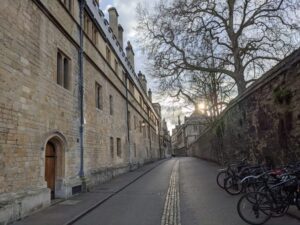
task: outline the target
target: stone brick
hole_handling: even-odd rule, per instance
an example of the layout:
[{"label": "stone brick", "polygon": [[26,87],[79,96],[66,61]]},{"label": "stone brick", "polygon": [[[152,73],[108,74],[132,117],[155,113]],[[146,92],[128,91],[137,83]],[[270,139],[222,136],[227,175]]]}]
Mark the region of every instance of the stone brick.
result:
[{"label": "stone brick", "polygon": [[297,50],[264,75],[256,82],[248,88],[244,94],[236,98],[222,114],[218,121],[203,133],[201,137],[189,149],[189,154],[221,163],[246,157],[253,162],[270,162],[275,165],[279,165],[298,160],[300,160],[300,144],[299,140],[300,132],[299,119],[297,115],[299,115],[300,107],[299,101],[300,97],[299,89],[300,85],[299,73],[300,61],[300,50]]},{"label": "stone brick", "polygon": [[[0,212],[0,223],[14,220],[27,215],[38,208],[48,206],[51,198],[45,182],[45,148],[49,139],[55,145],[60,160],[56,169],[61,174],[56,179],[56,186],[57,196],[67,198],[72,195],[72,188],[82,184],[79,174],[80,162],[79,128],[80,126],[78,65],[79,37],[79,10],[78,1],[74,0],[74,8],[71,16],[63,6],[61,1],[36,0],[25,0],[13,2],[7,0],[2,0],[0,10],[0,183],[0,204],[5,206]],[[154,133],[158,126],[149,119],[148,113],[143,109],[134,96],[130,94],[126,100],[126,87],[121,78],[105,60],[106,38],[100,37],[98,47],[84,34],[84,57],[83,61],[84,73],[84,172],[89,185],[95,185],[131,169],[133,165],[140,165],[148,161],[160,158],[158,137],[151,141],[136,129],[130,131],[130,143],[128,143],[127,118],[127,102],[128,109],[131,113],[131,124],[135,115],[141,121],[145,121]],[[64,53],[69,59],[70,64],[71,86],[68,90],[57,84],[56,80],[57,68],[57,54],[58,50]],[[95,102],[95,81],[103,86],[103,110],[96,109]],[[121,157],[117,156],[116,147],[116,137],[121,139],[122,152]],[[114,105],[114,115],[109,114],[109,95],[113,95]],[[109,137],[114,137],[114,158],[111,157]],[[15,195],[19,195],[18,200],[21,204],[21,208],[16,202]],[[120,70],[127,70],[120,62]],[[132,156],[136,145],[137,156]],[[113,52],[113,58],[118,56]],[[31,192],[24,192],[25,188]],[[45,7],[44,12],[40,9]],[[144,100],[150,104],[148,99]]]}]

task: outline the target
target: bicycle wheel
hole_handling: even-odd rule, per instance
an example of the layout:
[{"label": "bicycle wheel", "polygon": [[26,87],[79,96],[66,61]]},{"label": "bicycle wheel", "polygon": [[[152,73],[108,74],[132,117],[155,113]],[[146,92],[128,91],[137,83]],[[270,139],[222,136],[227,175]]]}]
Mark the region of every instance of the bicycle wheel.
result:
[{"label": "bicycle wheel", "polygon": [[227,171],[223,171],[219,172],[216,178],[217,183],[220,188],[224,189],[224,186],[225,180],[228,176]]},{"label": "bicycle wheel", "polygon": [[264,193],[256,192],[251,192],[253,193],[248,193],[242,196],[238,202],[237,207],[237,209],[238,213],[242,220],[243,220],[247,223],[253,225],[259,225],[263,224],[269,220],[271,218],[272,214],[272,203],[269,199]]},{"label": "bicycle wheel", "polygon": [[230,176],[225,179],[224,188],[228,194],[229,193],[231,195],[237,195],[241,193],[243,189],[243,186],[239,177],[235,176]]},{"label": "bicycle wheel", "polygon": [[[276,201],[276,204],[274,201],[273,208],[272,217],[281,217],[285,215],[289,208],[290,202],[290,193],[286,193],[282,188],[274,189],[273,187],[272,192],[272,193]],[[266,194],[270,194],[268,193],[267,193]],[[267,195],[269,196],[271,195]]]}]

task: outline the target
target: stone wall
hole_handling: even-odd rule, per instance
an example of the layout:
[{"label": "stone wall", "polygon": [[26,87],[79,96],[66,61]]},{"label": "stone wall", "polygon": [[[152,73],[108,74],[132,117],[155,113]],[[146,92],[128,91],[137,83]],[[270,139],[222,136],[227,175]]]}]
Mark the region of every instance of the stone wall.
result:
[{"label": "stone wall", "polygon": [[254,162],[267,162],[279,165],[285,163],[300,159],[300,50],[297,50],[278,64],[248,88],[245,93],[233,100],[217,121],[203,133],[200,137],[188,150],[188,154],[221,163],[235,159],[239,159],[247,157]]},{"label": "stone wall", "polygon": [[[45,151],[47,143],[51,142],[55,147],[57,161],[55,168],[55,197],[67,198],[79,190],[83,180],[79,177],[80,165],[80,136],[79,83],[78,79],[79,69],[79,13],[78,0],[71,1],[75,4],[71,13],[62,5],[64,1],[54,0],[25,0],[12,2],[8,0],[2,0],[0,6],[0,184],[0,224],[5,224],[25,216],[50,204],[50,193],[45,180]],[[134,128],[134,114],[138,122],[143,121],[153,132],[158,125],[149,120],[149,116],[136,99],[130,92],[126,97],[126,84],[121,75],[124,68],[119,64],[119,70],[115,71],[105,57],[106,46],[110,46],[106,38],[98,37],[98,46],[84,33],[84,57],[83,61],[84,87],[84,170],[88,186],[92,186],[125,172],[138,165],[159,158],[159,152],[158,137],[149,140],[148,131],[145,137],[138,128]],[[57,83],[57,57],[58,51],[63,53],[69,59],[70,83],[68,90]],[[97,109],[95,102],[95,82],[103,86],[103,110]],[[131,113],[130,143],[128,142],[127,121],[127,110]],[[109,111],[109,95],[113,95],[113,116]],[[117,138],[121,139],[121,154],[117,155]],[[110,145],[110,136],[114,141],[114,151],[112,155]],[[112,60],[119,60],[112,49]]]},{"label": "stone wall", "polygon": [[[0,174],[4,178],[0,189],[1,193],[22,191],[24,187],[31,188],[44,187],[45,183],[44,176],[44,146],[48,136],[58,131],[65,137],[67,145],[65,155],[67,160],[65,173],[66,177],[76,177],[79,163],[79,145],[76,140],[79,135],[77,82],[78,66],[78,52],[76,48],[59,30],[54,24],[45,17],[39,8],[31,1],[17,1],[14,5],[9,1],[3,1],[1,5],[0,22],[0,73],[1,77],[0,88],[0,126],[3,134],[0,138],[1,159],[4,164]],[[57,54],[58,48],[70,57],[72,72],[70,91],[64,88],[56,83]],[[55,7],[58,1],[53,1]],[[68,17],[62,13],[61,17]]]}]

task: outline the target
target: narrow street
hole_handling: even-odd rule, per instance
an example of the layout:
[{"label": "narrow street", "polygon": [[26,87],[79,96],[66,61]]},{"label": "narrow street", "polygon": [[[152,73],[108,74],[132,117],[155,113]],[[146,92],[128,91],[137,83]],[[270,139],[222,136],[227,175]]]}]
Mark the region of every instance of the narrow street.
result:
[{"label": "narrow street", "polygon": [[[73,224],[80,225],[100,224],[111,225],[157,225],[161,224],[202,225],[241,225],[245,224],[239,217],[236,211],[236,204],[239,198],[230,196],[216,186],[215,179],[218,167],[215,164],[194,158],[174,158],[166,161],[117,194],[107,201],[83,217]],[[282,218],[272,219],[266,224],[271,225],[294,225],[299,224],[299,220],[294,219],[288,216]],[[176,189],[180,188],[180,198],[176,200]],[[164,204],[168,192],[168,204]],[[179,178],[175,176],[179,169]],[[172,174],[176,177],[172,181]],[[179,179],[179,186],[176,185]],[[106,190],[97,190],[100,191],[108,191]]]},{"label": "narrow street", "polygon": [[[114,225],[149,225],[160,224],[166,193],[168,189],[170,176],[175,162],[175,160],[168,160],[151,171],[132,184],[100,206],[75,223],[77,225],[89,225],[93,224]],[[106,190],[96,190],[99,191],[108,191]]]}]

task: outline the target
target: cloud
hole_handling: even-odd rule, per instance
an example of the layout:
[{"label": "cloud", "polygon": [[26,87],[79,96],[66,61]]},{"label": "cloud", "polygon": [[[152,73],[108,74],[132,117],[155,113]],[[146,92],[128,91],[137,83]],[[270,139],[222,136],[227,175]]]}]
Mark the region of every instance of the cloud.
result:
[{"label": "cloud", "polygon": [[160,103],[162,110],[162,114],[165,119],[167,123],[168,129],[171,131],[178,123],[178,118],[179,116],[182,124],[185,116],[189,116],[194,111],[194,107],[190,107],[192,106],[188,104],[182,99],[178,99],[170,97],[170,96],[165,95],[163,96],[154,96],[154,101]]},{"label": "cloud", "polygon": [[[137,42],[136,38],[137,34],[135,28],[137,26],[136,9],[139,2],[145,4],[146,0],[100,0],[100,7],[103,11],[108,20],[108,9],[112,6],[116,8],[119,14],[119,24],[121,24],[124,29],[124,47],[129,39],[133,47],[135,53],[135,57],[136,73],[140,70],[145,73],[147,65],[147,58],[139,48]],[[154,92],[153,95],[154,102],[159,102],[162,107],[162,115],[166,120],[169,130],[170,130],[176,126],[178,120],[178,116],[180,116],[182,122],[184,120],[184,116],[188,115],[192,113],[193,109],[185,105],[183,101],[177,101],[170,97],[166,96],[161,96],[155,95],[156,86],[152,80],[148,76],[148,84]],[[152,3],[147,2],[147,6],[148,5],[155,2],[154,0],[150,2]]]},{"label": "cloud", "polygon": [[[106,6],[104,10],[105,15],[108,15],[108,9],[114,6],[110,4],[109,4],[107,5]],[[107,17],[108,19],[108,16]]]},{"label": "cloud", "polygon": [[133,47],[135,54],[135,58],[136,72],[140,71],[146,71],[145,66],[147,59],[146,57],[138,47],[137,41],[136,38],[137,34],[135,28],[137,26],[136,11],[137,4],[143,1],[141,0],[114,0],[112,1],[102,1],[102,5],[101,3],[100,6],[104,12],[104,13],[107,19],[108,17],[108,9],[112,6],[116,8],[119,14],[119,24],[121,24],[124,29],[124,46],[126,46],[127,41],[130,41]]}]

